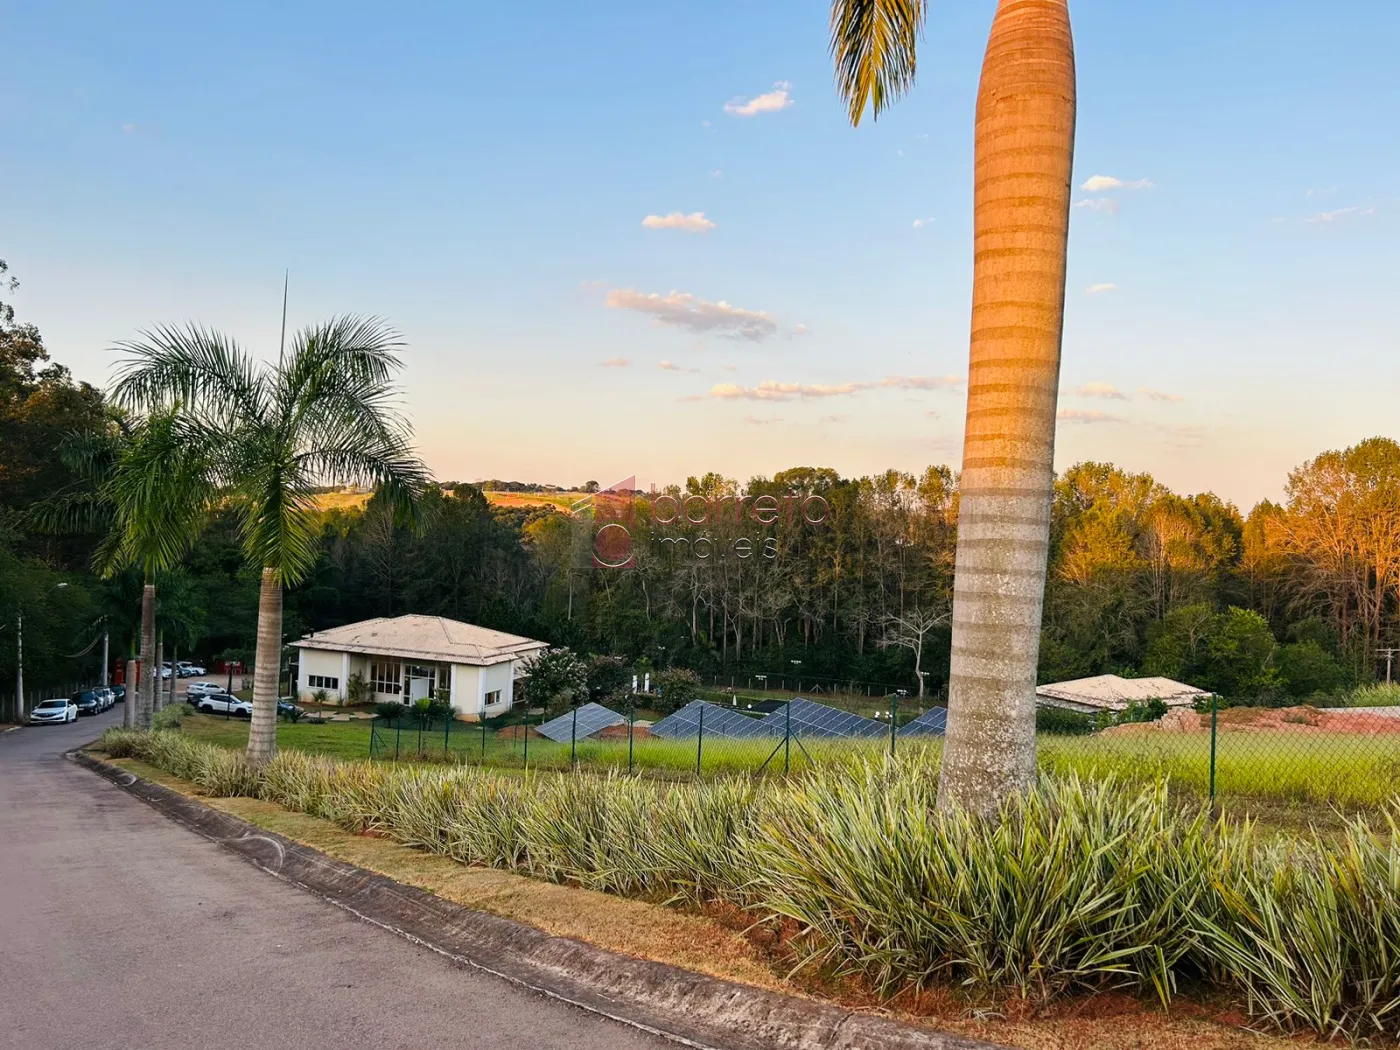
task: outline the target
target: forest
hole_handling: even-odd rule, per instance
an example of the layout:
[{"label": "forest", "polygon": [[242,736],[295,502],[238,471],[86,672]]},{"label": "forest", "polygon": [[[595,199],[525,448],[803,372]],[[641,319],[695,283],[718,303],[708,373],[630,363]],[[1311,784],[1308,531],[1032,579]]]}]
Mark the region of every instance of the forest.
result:
[{"label": "forest", "polygon": [[[558,492],[558,486],[521,482],[429,485],[416,523],[405,522],[381,499],[320,511],[314,568],[285,594],[284,640],[350,621],[411,612],[442,615],[546,640],[584,654],[613,655],[636,668],[688,667],[704,675],[801,674],[937,696],[947,680],[958,501],[958,474],[946,464],[848,479],[830,468],[798,466],[743,481],[708,472],[656,493],[597,493],[593,509],[492,504],[491,492]],[[1379,436],[1343,450],[1323,452],[1288,474],[1284,498],[1243,511],[1210,493],[1176,494],[1147,475],[1092,461],[1069,467],[1057,479],[1040,661],[1042,681],[1105,673],[1168,675],[1249,703],[1332,695],[1386,673],[1379,652],[1395,642],[1400,593],[1400,444]],[[103,579],[92,569],[101,534],[46,527],[43,507],[79,497],[94,481],[70,452],[80,435],[110,432],[121,416],[103,393],[49,359],[39,332],[0,304],[0,680],[14,682],[17,619],[23,616],[25,683],[36,688],[96,675],[105,632],[114,662],[136,650],[142,580],[132,568]],[[258,573],[243,556],[233,511],[215,509],[180,565],[159,575],[157,621],[167,655],[251,662],[257,617]],[[625,557],[598,556],[610,521],[626,525]]]}]

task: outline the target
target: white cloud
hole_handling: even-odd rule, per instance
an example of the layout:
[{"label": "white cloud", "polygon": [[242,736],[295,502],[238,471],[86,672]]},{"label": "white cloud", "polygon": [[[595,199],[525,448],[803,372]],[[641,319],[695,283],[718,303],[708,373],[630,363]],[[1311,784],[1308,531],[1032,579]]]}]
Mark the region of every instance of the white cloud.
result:
[{"label": "white cloud", "polygon": [[766,425],[783,422],[782,417],[757,418],[751,415],[744,415],[744,422],[753,425]]},{"label": "white cloud", "polygon": [[918,218],[913,221],[912,228],[919,229],[927,225],[932,225],[935,221],[935,217],[928,217],[926,218]]},{"label": "white cloud", "polygon": [[871,384],[851,382],[834,385],[782,383],[768,379],[755,387],[743,387],[732,384],[717,384],[708,392],[711,398],[731,400],[776,401],[809,400],[851,395],[869,388]]},{"label": "white cloud", "polygon": [[707,128],[711,127],[711,120],[705,119],[700,122],[702,127]]},{"label": "white cloud", "polygon": [[892,375],[882,378],[880,385],[884,387],[893,387],[905,389],[928,390],[936,390],[954,388],[963,385],[966,381],[964,377],[956,376],[944,376],[940,377],[926,376],[905,376]]},{"label": "white cloud", "polygon": [[1117,400],[1128,400],[1128,396],[1111,384],[1104,382],[1090,382],[1081,385],[1075,390],[1075,394],[1081,397],[1087,397]]},{"label": "white cloud", "polygon": [[663,216],[659,215],[648,215],[642,221],[643,226],[650,229],[676,229],[691,233],[704,233],[716,227],[716,223],[706,218],[703,212],[697,212],[686,214],[676,211]]},{"label": "white cloud", "polygon": [[1320,212],[1305,218],[1304,222],[1311,224],[1325,224],[1353,218],[1358,218],[1375,214],[1374,206],[1352,206],[1333,210]]},{"label": "white cloud", "polygon": [[723,171],[720,169],[715,169],[710,172],[710,178],[717,179],[723,179]]},{"label": "white cloud", "polygon": [[1096,193],[1108,190],[1125,189],[1152,189],[1155,184],[1150,180],[1145,178],[1136,180],[1123,180],[1115,177],[1103,175],[1094,175],[1085,181],[1081,188],[1087,192]]},{"label": "white cloud", "polygon": [[1085,294],[1090,296],[1094,296],[1109,292],[1116,290],[1116,284],[1109,282],[1097,283],[1090,286],[1086,289]]},{"label": "white cloud", "polygon": [[792,335],[797,336],[807,335],[810,331],[806,325],[802,323],[795,324]]},{"label": "white cloud", "polygon": [[734,371],[738,369],[738,364],[726,364],[722,367],[727,371]]},{"label": "white cloud", "polygon": [[613,357],[601,363],[601,367],[614,368],[626,367],[630,365],[630,360],[625,357]]},{"label": "white cloud", "polygon": [[1185,400],[1182,396],[1165,392],[1151,388],[1141,387],[1138,391],[1151,400],[1162,402],[1179,403]]},{"label": "white cloud", "polygon": [[791,106],[794,102],[790,94],[791,84],[785,81],[781,81],[774,84],[773,90],[748,99],[737,99],[724,104],[724,111],[733,116],[750,117],[767,112],[776,112]]},{"label": "white cloud", "polygon": [[672,290],[664,296],[657,293],[644,293],[630,289],[616,289],[606,293],[605,304],[608,308],[628,310],[648,315],[659,323],[683,328],[696,333],[711,333],[758,342],[776,334],[778,325],[767,313],[735,307],[724,301],[710,302],[693,295]]},{"label": "white cloud", "polygon": [[694,368],[688,368],[670,361],[671,360],[663,360],[659,362],[659,367],[663,370],[677,372],[685,372],[698,373],[700,369]]},{"label": "white cloud", "polygon": [[1084,208],[1112,215],[1117,214],[1120,206],[1115,199],[1101,197],[1099,198],[1088,198],[1077,202],[1072,206],[1077,209]]},{"label": "white cloud", "polygon": [[1057,418],[1062,422],[1084,424],[1107,423],[1125,423],[1126,419],[1096,410],[1067,409],[1059,410]]},{"label": "white cloud", "polygon": [[133,122],[126,122],[121,125],[122,131],[128,134],[134,133],[137,129],[137,125]]}]

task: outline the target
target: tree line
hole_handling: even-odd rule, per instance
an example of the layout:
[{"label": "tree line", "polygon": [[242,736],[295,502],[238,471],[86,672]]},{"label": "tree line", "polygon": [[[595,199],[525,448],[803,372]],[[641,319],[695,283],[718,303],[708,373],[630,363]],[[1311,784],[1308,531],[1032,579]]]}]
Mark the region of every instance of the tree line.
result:
[{"label": "tree line", "polygon": [[[636,667],[741,676],[790,672],[942,696],[946,690],[960,479],[947,465],[846,479],[830,468],[797,467],[742,482],[710,472],[659,492],[596,495],[614,507],[573,514],[551,505],[494,507],[480,485],[427,483],[403,443],[390,465],[409,472],[411,488],[377,494],[361,509],[317,509],[313,496],[324,475],[296,476],[296,450],[276,445],[270,424],[242,455],[260,455],[259,490],[194,501],[195,516],[141,519],[158,536],[142,538],[133,519],[114,548],[112,526],[123,495],[112,488],[119,447],[126,449],[129,488],[174,494],[211,484],[211,441],[194,441],[182,460],[172,444],[202,434],[230,435],[247,421],[203,420],[187,404],[154,400],[143,415],[49,361],[38,332],[7,317],[0,325],[0,606],[8,622],[22,608],[28,619],[26,678],[37,686],[67,680],[95,665],[97,631],[111,633],[114,656],[140,652],[144,588],[152,587],[152,632],[173,652],[255,663],[268,560],[289,557],[280,638],[262,638],[266,653],[302,633],[375,616],[433,613],[529,636]],[[1104,673],[1167,674],[1248,702],[1334,693],[1375,676],[1377,649],[1395,639],[1400,600],[1400,445],[1375,437],[1347,450],[1325,452],[1289,473],[1283,502],[1263,501],[1246,514],[1212,494],[1178,495],[1146,475],[1095,462],[1075,465],[1056,478],[1039,672],[1042,682]],[[621,500],[627,519],[627,557],[621,566],[599,556],[599,539]],[[280,484],[300,484],[296,518],[269,531],[254,510],[278,510]],[[70,508],[87,506],[67,530],[43,526],[58,493]],[[261,404],[271,415],[294,396],[273,384]],[[790,509],[815,496],[825,510],[815,524]],[[15,653],[0,644],[0,674],[12,681]]]}]

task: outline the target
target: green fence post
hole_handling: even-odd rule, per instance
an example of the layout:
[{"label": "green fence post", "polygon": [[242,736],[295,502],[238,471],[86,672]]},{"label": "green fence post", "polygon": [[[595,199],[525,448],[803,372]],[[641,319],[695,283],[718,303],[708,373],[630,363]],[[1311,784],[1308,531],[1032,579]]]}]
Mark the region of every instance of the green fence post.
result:
[{"label": "green fence post", "polygon": [[484,712],[481,721],[481,761],[484,766],[486,754],[487,736],[487,726]]},{"label": "green fence post", "polygon": [[576,731],[577,713],[578,709],[575,705],[572,712],[571,725],[571,768],[576,768]]},{"label": "green fence post", "polygon": [[395,720],[396,737],[395,738],[395,762],[399,760],[400,751],[401,729],[401,716]]},{"label": "green fence post", "polygon": [[785,775],[789,773],[790,769],[791,714],[791,701],[789,701],[785,707],[784,761],[784,771]]},{"label": "green fence post", "polygon": [[444,756],[446,760],[450,755],[450,729],[452,718],[450,707],[445,716],[444,727]]},{"label": "green fence post", "polygon": [[697,748],[696,771],[697,777],[701,776],[703,745],[703,736],[704,708],[702,704],[699,708],[699,717],[697,741]]},{"label": "green fence post", "polygon": [[629,707],[628,728],[628,774],[633,774],[634,753],[635,700]]},{"label": "green fence post", "polygon": [[892,759],[895,755],[896,745],[897,717],[898,707],[898,695],[897,693],[892,696],[891,710],[890,713],[891,719],[890,742],[890,755]]},{"label": "green fence post", "polygon": [[1211,802],[1215,802],[1216,794],[1217,735],[1217,718],[1218,700],[1216,694],[1212,693],[1211,700],[1211,737],[1209,783],[1209,794]]},{"label": "green fence post", "polygon": [[522,721],[523,758],[522,769],[528,769],[528,746],[529,734],[528,710]]}]

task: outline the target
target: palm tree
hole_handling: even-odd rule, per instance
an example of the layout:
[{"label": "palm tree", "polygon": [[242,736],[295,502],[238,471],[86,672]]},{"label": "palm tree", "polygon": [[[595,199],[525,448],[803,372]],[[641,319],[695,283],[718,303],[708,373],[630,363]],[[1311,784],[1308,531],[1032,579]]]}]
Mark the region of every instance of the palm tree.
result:
[{"label": "palm tree", "polygon": [[96,532],[104,535],[93,555],[94,568],[101,577],[109,579],[127,568],[138,568],[143,578],[140,641],[141,676],[138,690],[124,709],[124,724],[148,729],[156,706],[155,692],[159,679],[156,650],[156,576],[174,568],[197,539],[211,501],[211,445],[204,433],[190,425],[176,404],[136,421],[117,414],[106,431],[75,434],[65,442],[61,454],[80,479],[79,487],[56,495],[36,508],[35,519],[51,530]]},{"label": "palm tree", "polygon": [[[1034,695],[1048,550],[1076,103],[1074,57],[1067,0],[998,0],[982,71],[976,114],[974,276],[968,397],[955,572],[948,726],[938,804],[987,813],[1033,782],[1035,770]],[[833,0],[830,37],[838,86],[855,125],[869,103],[876,115],[913,84],[926,7],[924,0]]]},{"label": "palm tree", "polygon": [[319,555],[314,495],[317,487],[334,483],[374,484],[401,516],[412,515],[430,476],[411,448],[408,427],[396,410],[392,377],[399,368],[399,336],[376,319],[345,317],[297,333],[287,356],[274,366],[256,361],[226,336],[196,326],[159,328],[119,347],[129,355],[119,368],[113,396],[130,405],[151,409],[178,404],[218,449],[217,475],[239,521],[245,556],[261,571],[252,720],[247,753],[251,762],[264,763],[276,752],[276,706],[282,643],[282,588],[303,579]]}]

